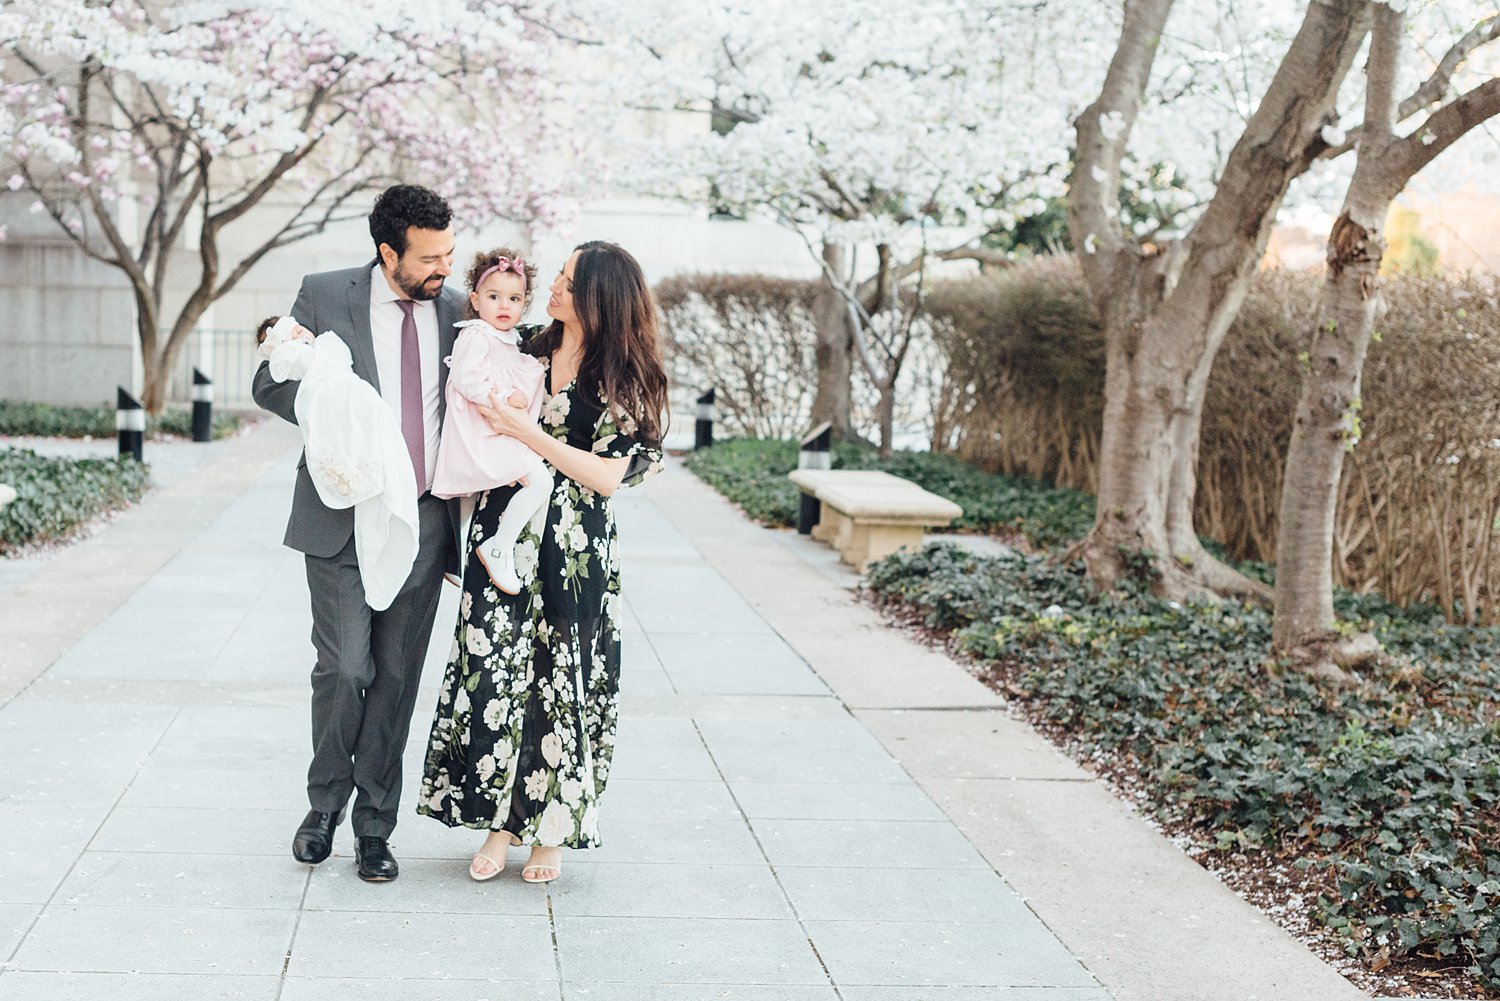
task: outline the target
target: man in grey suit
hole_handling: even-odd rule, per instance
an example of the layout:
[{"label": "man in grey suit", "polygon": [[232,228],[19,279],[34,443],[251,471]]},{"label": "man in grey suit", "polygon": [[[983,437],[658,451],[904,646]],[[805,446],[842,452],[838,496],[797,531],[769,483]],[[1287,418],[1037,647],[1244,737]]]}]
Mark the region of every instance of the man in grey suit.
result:
[{"label": "man in grey suit", "polygon": [[[419,551],[409,577],[388,609],[376,613],[366,603],[357,560],[352,509],[334,510],[322,505],[306,468],[306,455],[299,462],[285,544],[305,554],[317,661],[312,673],[312,758],[306,786],[311,809],[294,835],[293,857],[317,865],[330,855],[334,833],[352,793],[358,876],[371,882],[395,879],[399,869],[387,842],[396,822],[402,782],[402,757],[445,570],[458,571],[458,505],[429,494],[444,411],[445,358],[452,352],[462,295],[443,286],[452,269],[454,242],[449,205],[435,193],[417,186],[395,185],[381,193],[368,220],[378,259],[361,267],[309,275],[303,281],[291,314],[316,335],[331,330],[349,346],[354,373],[374,386],[394,411],[413,463],[418,495]],[[255,373],[253,395],[258,405],[294,423],[298,381],[275,382],[264,362]]]}]

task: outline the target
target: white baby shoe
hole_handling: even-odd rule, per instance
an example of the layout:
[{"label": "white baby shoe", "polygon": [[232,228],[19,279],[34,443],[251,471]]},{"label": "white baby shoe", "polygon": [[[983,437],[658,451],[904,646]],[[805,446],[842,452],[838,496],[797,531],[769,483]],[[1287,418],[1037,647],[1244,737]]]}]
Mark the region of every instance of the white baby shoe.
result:
[{"label": "white baby shoe", "polygon": [[492,538],[480,543],[476,551],[492,582],[500,590],[511,595],[517,595],[522,587],[516,570],[513,544],[499,542]]}]

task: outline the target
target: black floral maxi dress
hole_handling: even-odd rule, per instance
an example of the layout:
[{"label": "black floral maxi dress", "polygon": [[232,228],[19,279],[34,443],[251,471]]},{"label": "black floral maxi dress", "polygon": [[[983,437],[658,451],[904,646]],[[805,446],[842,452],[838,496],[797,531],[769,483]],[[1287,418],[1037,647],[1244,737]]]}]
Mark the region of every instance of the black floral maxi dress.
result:
[{"label": "black floral maxi dress", "polygon": [[[620,661],[620,566],[612,501],[553,471],[555,484],[540,536],[534,531],[539,517],[520,534],[515,555],[522,593],[512,597],[494,587],[475,553],[476,544],[491,535],[515,487],[494,488],[479,497],[469,531],[469,549],[454,645],[447,666],[429,741],[417,811],[453,826],[510,831],[523,846],[598,847],[598,802],[606,784],[615,738]],[[631,457],[623,485],[633,485],[660,468],[661,452],[640,442],[632,419],[613,415],[599,398],[590,399],[574,382],[554,392],[549,381],[540,421],[558,439],[602,457]]]}]

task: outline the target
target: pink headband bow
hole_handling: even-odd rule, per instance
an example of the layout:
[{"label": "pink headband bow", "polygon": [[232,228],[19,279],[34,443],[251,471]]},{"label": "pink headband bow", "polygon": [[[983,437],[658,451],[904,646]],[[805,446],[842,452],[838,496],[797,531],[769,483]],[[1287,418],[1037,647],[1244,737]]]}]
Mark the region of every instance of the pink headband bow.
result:
[{"label": "pink headband bow", "polygon": [[518,256],[513,259],[501,256],[496,259],[496,263],[482,272],[473,287],[477,290],[491,273],[512,271],[523,278],[523,283],[526,279],[525,268],[525,262],[523,258]]}]

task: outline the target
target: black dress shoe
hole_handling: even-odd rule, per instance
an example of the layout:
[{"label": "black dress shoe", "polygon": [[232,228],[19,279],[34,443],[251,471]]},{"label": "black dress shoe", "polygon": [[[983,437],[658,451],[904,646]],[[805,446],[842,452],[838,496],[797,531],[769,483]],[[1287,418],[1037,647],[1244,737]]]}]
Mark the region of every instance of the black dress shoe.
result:
[{"label": "black dress shoe", "polygon": [[292,854],[295,859],[306,864],[315,865],[325,860],[331,852],[334,830],[343,818],[343,812],[333,813],[326,813],[313,810],[306,815],[294,836]]},{"label": "black dress shoe", "polygon": [[399,867],[396,860],[392,854],[385,838],[374,836],[362,836],[357,839],[356,846],[357,873],[360,879],[370,882],[380,882],[394,880],[399,875]]}]

